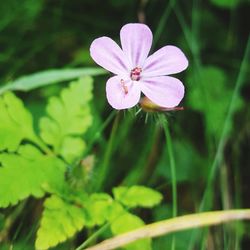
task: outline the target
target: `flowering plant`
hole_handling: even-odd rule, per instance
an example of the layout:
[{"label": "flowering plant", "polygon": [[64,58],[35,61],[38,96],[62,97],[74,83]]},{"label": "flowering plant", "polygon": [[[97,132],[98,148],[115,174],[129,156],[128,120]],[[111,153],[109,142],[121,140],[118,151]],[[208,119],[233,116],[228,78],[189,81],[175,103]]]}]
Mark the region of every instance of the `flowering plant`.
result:
[{"label": "flowering plant", "polygon": [[91,45],[90,50],[91,55],[94,61],[102,67],[115,74],[115,76],[109,78],[106,84],[106,92],[108,101],[112,107],[119,110],[131,108],[139,102],[141,96],[141,92],[153,102],[158,105],[163,107],[170,108],[177,106],[184,96],[184,87],[181,81],[168,75],[178,73],[186,69],[188,65],[188,61],[183,52],[175,46],[169,45],[163,47],[148,57],[153,38],[151,30],[145,24],[131,23],[123,26],[120,32],[120,37],[122,49],[109,37],[101,37],[94,40]]}]

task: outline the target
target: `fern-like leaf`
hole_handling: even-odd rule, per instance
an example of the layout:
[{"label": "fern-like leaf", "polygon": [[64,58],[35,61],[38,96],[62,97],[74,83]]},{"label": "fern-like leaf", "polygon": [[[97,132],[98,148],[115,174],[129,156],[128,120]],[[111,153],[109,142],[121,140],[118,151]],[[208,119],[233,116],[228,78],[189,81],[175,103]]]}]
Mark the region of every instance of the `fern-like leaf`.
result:
[{"label": "fern-like leaf", "polygon": [[[128,232],[141,227],[145,225],[145,223],[137,216],[127,212],[125,213],[124,213],[113,221],[111,224],[111,230],[114,235],[118,235],[123,233]],[[151,240],[149,237],[148,239],[144,239],[136,241],[123,247],[123,249],[130,250],[151,250]]]},{"label": "fern-like leaf", "polygon": [[113,191],[114,196],[116,201],[118,201],[124,205],[124,206],[132,208],[135,207],[141,207],[150,208],[157,205],[161,202],[162,198],[162,194],[148,187],[135,185],[136,186],[128,187],[122,186],[114,188]]},{"label": "fern-like leaf", "polygon": [[[92,122],[92,117],[90,111],[89,102],[92,98],[92,78],[88,77],[83,78],[71,83],[69,87],[61,91],[60,97],[54,97],[50,98],[46,109],[49,116],[41,118],[40,122],[41,134],[42,139],[48,144],[52,146],[55,152],[63,157],[66,161],[71,162],[73,161],[82,154],[85,148],[85,143],[80,138],[86,131]],[[76,150],[72,150],[73,146]]]},{"label": "fern-like leaf", "polygon": [[35,134],[33,128],[33,120],[31,115],[29,111],[25,109],[25,108],[21,100],[17,98],[14,94],[10,92],[6,92],[3,96],[0,97],[0,151],[5,150],[12,151],[16,150],[23,139],[27,139],[36,143],[38,139]]},{"label": "fern-like leaf", "polygon": [[45,192],[43,188],[44,185],[53,187],[53,189],[59,189],[63,186],[64,182],[64,173],[66,168],[64,163],[59,159],[53,156],[43,155],[38,149],[33,146],[29,145],[23,145],[18,149],[17,153],[13,154],[9,153],[4,153],[0,154],[0,207],[6,207],[9,205],[15,205],[19,201],[24,199],[31,195],[35,197],[42,197]]},{"label": "fern-like leaf", "polygon": [[54,195],[48,198],[47,198],[44,204],[45,209],[43,213],[40,227],[37,234],[36,245],[36,249],[40,250],[47,249],[51,247],[55,246],[60,243],[73,236],[75,233],[83,228],[85,224],[85,213],[83,209],[73,204],[69,203]]}]

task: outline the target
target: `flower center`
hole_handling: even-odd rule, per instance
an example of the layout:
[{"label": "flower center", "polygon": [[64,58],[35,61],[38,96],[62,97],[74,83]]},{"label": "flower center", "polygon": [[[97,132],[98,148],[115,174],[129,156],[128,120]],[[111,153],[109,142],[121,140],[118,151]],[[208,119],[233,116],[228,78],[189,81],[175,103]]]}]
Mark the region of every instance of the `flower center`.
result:
[{"label": "flower center", "polygon": [[142,71],[143,70],[139,67],[135,67],[135,68],[131,70],[130,76],[132,81],[139,81],[140,79],[140,75]]}]

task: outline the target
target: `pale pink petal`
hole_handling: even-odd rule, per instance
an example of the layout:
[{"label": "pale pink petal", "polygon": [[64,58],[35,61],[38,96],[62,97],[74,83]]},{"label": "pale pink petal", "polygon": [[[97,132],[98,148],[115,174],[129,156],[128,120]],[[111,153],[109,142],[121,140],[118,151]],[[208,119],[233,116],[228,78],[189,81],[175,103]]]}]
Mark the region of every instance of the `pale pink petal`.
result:
[{"label": "pale pink petal", "polygon": [[147,59],[144,65],[143,66],[143,73],[142,71],[143,76],[147,77],[158,76],[166,75],[178,73],[186,69],[188,65],[188,61],[183,52],[178,48],[174,46],[169,45],[164,47],[160,49],[150,56]]},{"label": "pale pink petal", "polygon": [[129,67],[127,59],[126,57],[121,49],[111,38],[107,37],[102,37],[95,39],[92,43],[90,47],[90,54],[93,59],[97,64],[111,72],[115,74],[123,74],[130,71],[129,70],[130,66]]},{"label": "pale pink petal", "polygon": [[138,67],[142,67],[147,57],[151,47],[152,43],[152,33],[148,26],[147,26],[143,24],[134,23],[130,23],[132,24],[127,24],[123,26],[120,32],[120,36],[122,48],[124,52],[127,56],[133,68]]},{"label": "pale pink petal", "polygon": [[167,76],[158,76],[160,77],[149,78],[141,80],[141,90],[144,94],[147,97],[153,102],[158,105],[164,107],[170,108],[174,107],[178,105],[182,99],[184,95],[184,87],[181,81],[173,77]]},{"label": "pale pink petal", "polygon": [[125,80],[123,83],[122,80],[119,76],[110,77],[106,84],[106,93],[109,104],[114,108],[118,110],[131,108],[132,107],[136,105],[139,101],[141,92],[140,89],[140,85],[137,81],[135,83],[130,80]]}]

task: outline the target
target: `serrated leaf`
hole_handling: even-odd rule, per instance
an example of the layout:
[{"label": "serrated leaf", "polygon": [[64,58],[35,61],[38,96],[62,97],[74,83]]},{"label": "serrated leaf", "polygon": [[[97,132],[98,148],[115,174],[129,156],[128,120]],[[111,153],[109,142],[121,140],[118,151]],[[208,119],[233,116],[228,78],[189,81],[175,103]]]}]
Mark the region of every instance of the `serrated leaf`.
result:
[{"label": "serrated leaf", "polygon": [[57,154],[60,154],[67,161],[71,162],[81,156],[85,146],[84,142],[80,138],[86,131],[92,122],[92,117],[90,111],[89,102],[92,98],[92,80],[90,77],[86,77],[71,83],[69,87],[65,89],[61,92],[60,97],[54,97],[50,98],[46,109],[49,116],[41,118],[40,122],[41,134],[42,139],[48,144],[52,146]]},{"label": "serrated leaf", "polygon": [[106,221],[109,219],[110,210],[112,205],[113,201],[112,197],[105,193],[95,193],[90,196],[89,200],[85,205],[87,215],[86,224],[87,225],[91,227],[95,225],[101,225]]},{"label": "serrated leaf", "polygon": [[115,200],[120,202],[126,206],[131,208],[139,206],[140,207],[145,207],[149,208],[154,206],[160,203],[162,199],[162,195],[158,192],[150,188],[142,186],[133,186],[131,187],[118,187],[113,189],[113,192]]},{"label": "serrated leaf", "polygon": [[37,138],[34,132],[33,125],[33,120],[31,115],[29,111],[25,109],[25,108],[21,100],[16,97],[13,93],[9,92],[0,97],[0,151],[2,150],[15,151],[22,140],[27,139],[34,142],[37,142]]},{"label": "serrated leaf", "polygon": [[27,159],[29,160],[33,160],[38,159],[42,156],[41,151],[37,148],[29,144],[26,144],[19,147],[18,152],[22,157]]},{"label": "serrated leaf", "polygon": [[108,214],[108,218],[107,218],[109,222],[112,222],[119,217],[125,213],[127,213],[127,212],[124,208],[119,202],[113,201],[109,209]]},{"label": "serrated leaf", "polygon": [[71,204],[63,200],[59,196],[54,195],[48,198],[47,198],[44,204],[44,211],[42,216],[41,223],[40,227],[37,233],[36,244],[36,249],[40,250],[47,249],[53,247],[62,242],[73,236],[75,233],[83,228],[85,224],[85,213],[83,209],[73,204]]},{"label": "serrated leaf", "polygon": [[89,68],[67,69],[52,69],[44,71],[39,72],[25,76],[23,76],[14,81],[6,83],[3,87],[0,88],[0,94],[8,90],[12,90],[27,91],[40,87],[52,84],[59,82],[71,80],[84,76],[89,75],[93,76],[97,75],[106,74],[106,71],[102,69],[92,67],[94,68]]},{"label": "serrated leaf", "polygon": [[34,147],[30,145],[26,145],[20,147],[17,154],[12,154],[4,153],[0,154],[0,207],[6,207],[10,205],[15,205],[19,201],[24,199],[31,195],[35,197],[41,197],[46,193],[43,189],[43,185],[48,185],[59,189],[64,182],[64,173],[66,168],[63,162],[56,157],[52,156],[43,155],[39,150]]},{"label": "serrated leaf", "polygon": [[[145,225],[145,223],[138,217],[134,215],[127,212],[128,213],[125,213],[119,217],[112,223],[111,224],[111,230],[114,235],[118,235],[123,233],[128,232],[141,227]],[[123,249],[130,250],[150,250],[151,248],[151,239],[142,239],[144,240],[139,240],[125,246],[123,246]]]},{"label": "serrated leaf", "polygon": [[73,162],[78,156],[82,155],[86,147],[86,145],[84,141],[82,139],[68,136],[63,139],[60,152],[64,157],[64,159],[68,162]]}]

